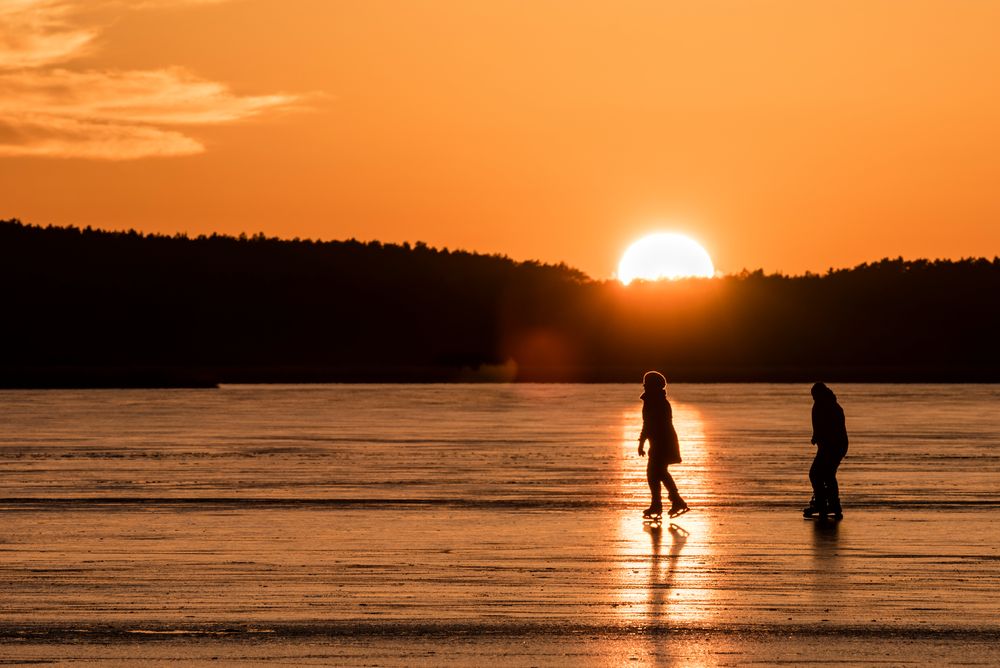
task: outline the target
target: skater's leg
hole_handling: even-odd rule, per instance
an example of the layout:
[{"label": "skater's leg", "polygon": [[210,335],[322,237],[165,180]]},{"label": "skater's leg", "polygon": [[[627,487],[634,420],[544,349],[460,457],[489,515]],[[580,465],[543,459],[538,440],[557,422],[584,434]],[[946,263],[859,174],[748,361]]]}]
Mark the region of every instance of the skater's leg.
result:
[{"label": "skater's leg", "polygon": [[824,478],[826,497],[829,510],[835,514],[840,515],[842,511],[839,496],[839,486],[836,475],[842,457],[833,455],[826,458],[824,474]]},{"label": "skater's leg", "polygon": [[827,482],[826,466],[821,452],[817,452],[809,471],[809,478],[813,491],[813,499],[810,505],[814,508],[821,510],[825,507],[827,498],[826,486]]},{"label": "skater's leg", "polygon": [[671,502],[671,506],[668,512],[669,516],[673,517],[686,511],[688,507],[686,503],[680,495],[676,484],[665,465],[663,468],[663,481],[668,490],[669,498]]},{"label": "skater's leg", "polygon": [[803,511],[803,516],[809,518],[825,514],[827,506],[826,487],[826,478],[821,453],[818,451],[809,470],[809,478],[813,492],[813,497],[808,505]]},{"label": "skater's leg", "polygon": [[827,468],[825,479],[825,486],[826,498],[831,501],[839,499],[839,485],[836,476],[837,467],[834,465]]},{"label": "skater's leg", "polygon": [[668,470],[664,472],[663,483],[667,490],[670,501],[675,503],[682,500],[675,482]]},{"label": "skater's leg", "polygon": [[651,494],[652,501],[651,506],[651,510],[659,510],[662,506],[662,502],[660,486],[661,482],[661,477],[653,461],[647,463],[647,481]]}]

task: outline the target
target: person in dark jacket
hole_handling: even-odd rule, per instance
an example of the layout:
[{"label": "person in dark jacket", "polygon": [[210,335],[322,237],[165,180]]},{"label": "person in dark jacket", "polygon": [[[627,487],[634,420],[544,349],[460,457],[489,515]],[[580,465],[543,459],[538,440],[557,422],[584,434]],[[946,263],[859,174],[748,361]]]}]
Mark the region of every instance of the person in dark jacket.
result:
[{"label": "person in dark jacket", "polygon": [[813,497],[809,506],[802,511],[805,517],[833,515],[839,519],[843,517],[839,494],[839,487],[835,474],[848,449],[848,439],[844,411],[838,403],[836,395],[824,383],[815,383],[811,391],[814,402],[812,410],[812,421],[813,431],[812,442],[817,448],[815,458],[809,471],[809,477],[813,490]]},{"label": "person in dark jacket", "polygon": [[647,480],[652,496],[652,504],[643,512],[644,518],[662,515],[661,483],[666,487],[671,504],[668,514],[673,517],[686,511],[689,507],[680,495],[673,479],[668,470],[669,464],[681,463],[678,438],[672,423],[672,410],[666,395],[666,378],[655,370],[645,373],[643,380],[644,393],[640,397],[643,401],[643,426],[639,438],[638,453],[640,457],[645,456],[645,442],[649,442],[649,456],[647,466]]}]

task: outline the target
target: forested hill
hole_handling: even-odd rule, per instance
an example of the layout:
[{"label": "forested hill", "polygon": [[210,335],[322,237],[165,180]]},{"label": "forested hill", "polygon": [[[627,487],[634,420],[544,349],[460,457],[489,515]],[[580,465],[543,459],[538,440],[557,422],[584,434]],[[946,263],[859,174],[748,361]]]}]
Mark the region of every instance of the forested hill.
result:
[{"label": "forested hill", "polygon": [[33,226],[0,221],[0,386],[208,385],[223,382],[520,380],[637,381],[644,369],[659,368],[672,380],[1000,381],[1000,259],[949,261],[886,260],[817,276],[788,277],[755,272],[726,277],[622,286],[613,281],[598,282],[573,269],[471,253],[356,241],[322,242],[217,236],[189,238]]}]

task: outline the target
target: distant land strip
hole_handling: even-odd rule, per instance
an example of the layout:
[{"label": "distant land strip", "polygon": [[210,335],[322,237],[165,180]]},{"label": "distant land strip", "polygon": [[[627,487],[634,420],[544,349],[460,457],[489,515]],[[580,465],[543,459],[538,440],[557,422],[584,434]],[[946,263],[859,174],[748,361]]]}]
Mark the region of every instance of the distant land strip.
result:
[{"label": "distant land strip", "polygon": [[1000,258],[951,260],[885,259],[851,268],[793,277],[755,271],[717,278],[630,284],[593,280],[571,267],[409,244],[345,241],[284,240],[262,236],[166,236],[61,227],[40,227],[0,220],[0,388],[209,388],[231,383],[636,382],[644,370],[659,369],[673,382],[1000,382]]}]

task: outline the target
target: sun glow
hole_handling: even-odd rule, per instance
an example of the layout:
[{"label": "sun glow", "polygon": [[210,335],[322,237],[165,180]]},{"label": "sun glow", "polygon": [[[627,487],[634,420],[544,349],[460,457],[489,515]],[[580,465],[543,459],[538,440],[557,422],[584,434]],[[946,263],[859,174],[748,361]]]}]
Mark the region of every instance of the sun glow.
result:
[{"label": "sun glow", "polygon": [[652,280],[697,277],[709,278],[714,276],[715,270],[711,258],[702,246],[695,241],[683,235],[674,233],[657,233],[645,237],[632,244],[623,255],[618,266],[617,278],[626,285],[637,279]]}]

